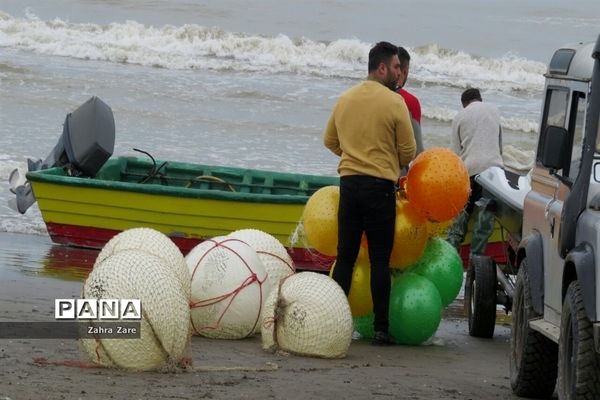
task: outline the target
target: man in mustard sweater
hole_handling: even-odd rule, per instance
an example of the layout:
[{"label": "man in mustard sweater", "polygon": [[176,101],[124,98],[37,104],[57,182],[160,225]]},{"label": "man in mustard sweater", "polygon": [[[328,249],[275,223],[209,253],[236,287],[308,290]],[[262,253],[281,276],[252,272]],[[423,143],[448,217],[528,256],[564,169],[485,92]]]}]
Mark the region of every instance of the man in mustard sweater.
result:
[{"label": "man in mustard sweater", "polygon": [[353,87],[342,94],[335,106],[324,133],[324,145],[340,158],[338,169],[340,176],[340,196],[338,216],[338,253],[333,278],[348,295],[350,289],[353,269],[359,251],[362,234],[366,232],[371,268],[371,289],[375,316],[373,345],[394,345],[394,340],[389,334],[389,300],[391,284],[389,266],[389,260],[394,241],[395,221],[395,185],[400,175],[401,168],[407,165],[414,158],[416,146],[409,113],[403,99],[394,92],[401,70],[397,46],[387,42],[379,42],[369,51],[368,79]]}]

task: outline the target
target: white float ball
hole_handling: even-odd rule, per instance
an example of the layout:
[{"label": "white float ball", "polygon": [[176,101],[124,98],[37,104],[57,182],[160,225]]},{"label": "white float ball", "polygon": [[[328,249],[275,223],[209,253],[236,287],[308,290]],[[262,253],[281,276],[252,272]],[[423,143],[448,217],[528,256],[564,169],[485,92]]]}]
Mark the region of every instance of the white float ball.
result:
[{"label": "white float ball", "polygon": [[280,285],[271,292],[265,303],[261,331],[263,349],[270,351],[283,350],[294,354],[327,358],[344,358],[351,342],[353,327],[351,311],[345,294],[338,284],[332,279],[325,275],[311,272],[301,272],[284,279]]},{"label": "white float ball", "polygon": [[98,255],[94,267],[99,264],[107,258],[122,251],[134,249],[145,252],[158,257],[165,261],[165,266],[171,269],[181,284],[185,294],[189,299],[191,290],[189,273],[183,256],[180,250],[168,236],[154,229],[142,227],[129,229],[116,235],[108,241]]},{"label": "white float ball", "polygon": [[280,280],[295,273],[295,268],[292,260],[283,244],[273,236],[265,232],[254,229],[242,229],[232,233],[228,236],[242,240],[253,248],[262,262],[266,270],[271,287],[274,288],[279,284]]},{"label": "white float ball", "polygon": [[232,339],[244,338],[256,333],[260,325],[260,318],[264,301],[269,290],[266,271],[256,252],[247,244],[241,240],[225,236],[205,240],[192,249],[185,258],[191,278],[191,310],[192,326],[194,333],[211,338]]},{"label": "white float ball", "polygon": [[88,299],[140,299],[142,308],[141,337],[134,339],[81,339],[82,347],[93,362],[105,366],[118,367],[131,370],[151,370],[166,366],[173,366],[184,362],[190,341],[190,314],[188,301],[179,282],[167,267],[164,260],[140,250],[124,250],[106,258],[94,268],[86,280],[82,292],[82,297]]}]

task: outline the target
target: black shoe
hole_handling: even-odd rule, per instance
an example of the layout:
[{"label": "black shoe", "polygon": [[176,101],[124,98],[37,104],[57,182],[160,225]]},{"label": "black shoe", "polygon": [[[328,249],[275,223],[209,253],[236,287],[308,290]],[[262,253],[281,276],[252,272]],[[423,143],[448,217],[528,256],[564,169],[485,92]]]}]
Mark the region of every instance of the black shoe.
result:
[{"label": "black shoe", "polygon": [[388,333],[383,331],[376,331],[374,336],[372,340],[372,345],[381,346],[386,346],[395,345],[396,343],[395,339]]}]

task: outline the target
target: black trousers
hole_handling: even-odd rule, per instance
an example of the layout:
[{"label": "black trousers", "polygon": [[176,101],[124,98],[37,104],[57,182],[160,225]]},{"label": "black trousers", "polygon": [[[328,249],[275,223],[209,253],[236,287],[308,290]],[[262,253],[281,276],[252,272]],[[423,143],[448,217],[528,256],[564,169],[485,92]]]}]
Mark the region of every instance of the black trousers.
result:
[{"label": "black trousers", "polygon": [[475,207],[475,203],[481,198],[482,194],[482,188],[480,184],[476,182],[475,177],[478,175],[470,176],[470,183],[471,191],[466,207],[466,211],[469,216],[473,214],[473,211]]},{"label": "black trousers", "polygon": [[389,262],[394,240],[396,208],[395,201],[395,189],[393,181],[367,176],[354,175],[341,177],[340,182],[340,195],[338,217],[338,254],[333,274],[333,278],[342,288],[347,295],[350,291],[353,269],[359,251],[362,234],[366,232],[371,268],[371,290],[375,316],[374,323],[375,331],[388,331],[389,323],[389,302],[391,281],[389,267]]}]

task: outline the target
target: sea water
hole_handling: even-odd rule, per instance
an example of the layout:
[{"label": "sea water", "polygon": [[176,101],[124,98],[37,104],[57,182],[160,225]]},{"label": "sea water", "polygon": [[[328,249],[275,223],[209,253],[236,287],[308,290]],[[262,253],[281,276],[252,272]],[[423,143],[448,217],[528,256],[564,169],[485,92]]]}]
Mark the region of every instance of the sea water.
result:
[{"label": "sea water", "polygon": [[555,49],[564,44],[595,40],[600,30],[600,1],[481,0],[477,1],[409,0],[405,1],[305,0],[210,1],[192,0],[0,0],[0,231],[44,235],[45,228],[36,205],[23,216],[8,208],[8,175],[14,167],[26,167],[26,158],[45,158],[59,138],[66,115],[95,94],[112,107],[116,123],[115,155],[134,155],[133,148],[142,149],[161,159],[326,175],[336,175],[337,158],[322,146],[322,132],[338,94],[365,78],[369,47],[384,39],[406,47],[413,57],[407,88],[421,99],[423,113],[422,128],[426,147],[449,145],[450,123],[460,108],[460,93],[467,87],[480,87],[484,100],[496,104],[501,111],[506,143],[522,151],[531,151],[535,145],[546,65]]}]

